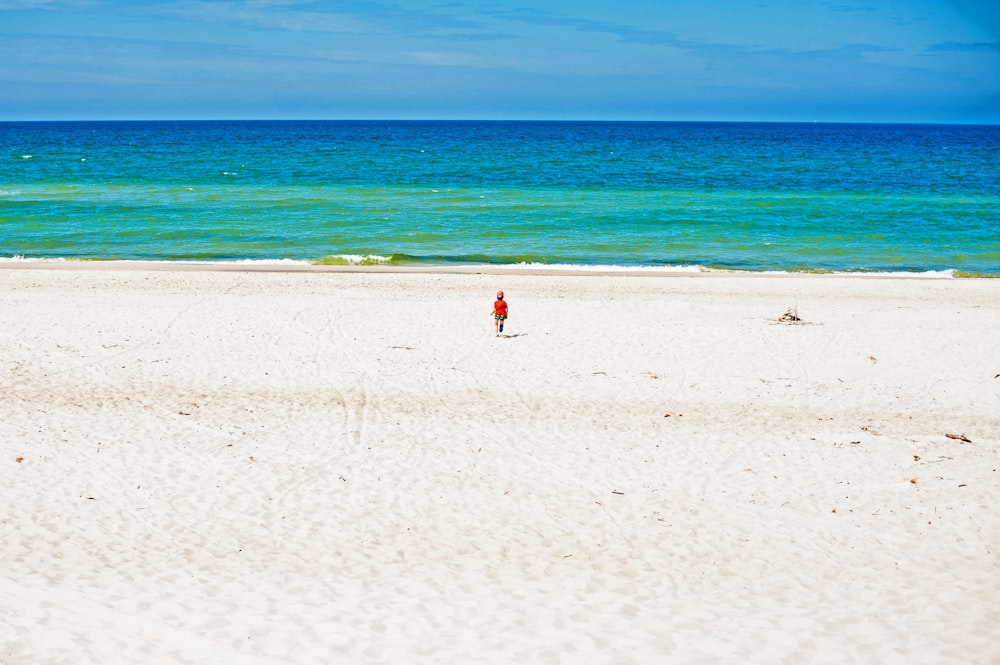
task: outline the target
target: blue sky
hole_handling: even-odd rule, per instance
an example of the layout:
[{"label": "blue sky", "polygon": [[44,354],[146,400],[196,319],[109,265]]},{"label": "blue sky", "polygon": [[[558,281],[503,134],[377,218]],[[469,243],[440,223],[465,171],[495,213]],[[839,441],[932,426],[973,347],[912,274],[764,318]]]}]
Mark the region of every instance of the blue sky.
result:
[{"label": "blue sky", "polygon": [[0,119],[249,118],[394,118],[847,121],[1000,123],[1000,3],[995,0],[768,0],[741,2],[674,0],[396,0],[325,2],[282,0],[0,0]]}]

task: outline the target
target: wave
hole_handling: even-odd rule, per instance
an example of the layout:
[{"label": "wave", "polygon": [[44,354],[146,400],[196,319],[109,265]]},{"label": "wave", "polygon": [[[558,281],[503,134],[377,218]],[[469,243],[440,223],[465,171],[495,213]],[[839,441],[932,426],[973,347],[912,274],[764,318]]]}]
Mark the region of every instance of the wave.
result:
[{"label": "wave", "polygon": [[61,257],[26,257],[22,255],[13,255],[8,257],[0,257],[0,263],[54,263],[65,262],[73,260]]},{"label": "wave", "polygon": [[26,257],[19,254],[7,257],[0,257],[0,264],[7,263],[89,263],[126,264],[152,265],[157,264],[190,265],[241,265],[308,266],[313,264],[309,261],[292,259],[248,259],[214,260],[172,259],[105,259],[70,257]]},{"label": "wave", "polygon": [[0,265],[18,263],[40,264],[91,263],[124,264],[158,264],[216,266],[335,267],[397,267],[454,268],[492,270],[510,270],[587,273],[678,274],[711,273],[741,275],[800,275],[804,274],[865,277],[908,277],[938,279],[1000,279],[1000,272],[985,272],[954,269],[926,270],[870,270],[860,269],[838,270],[807,268],[769,269],[738,268],[695,264],[686,265],[606,264],[583,262],[550,262],[534,260],[516,260],[506,261],[488,260],[484,257],[443,258],[402,254],[336,254],[313,260],[281,258],[200,260],[195,259],[104,259],[69,257],[30,257],[19,255],[0,257]]},{"label": "wave", "polygon": [[963,271],[959,269],[934,269],[902,268],[895,270],[858,268],[838,269],[816,268],[798,265],[785,267],[732,266],[707,263],[677,264],[646,262],[602,263],[583,260],[527,256],[490,256],[479,254],[455,255],[417,255],[402,253],[384,254],[359,253],[330,255],[309,263],[320,266],[452,267],[492,269],[515,269],[575,272],[626,273],[707,273],[770,274],[811,274],[945,278],[979,278],[1000,277],[1000,273]]},{"label": "wave", "polygon": [[372,254],[340,254],[326,256],[311,262],[316,265],[327,266],[363,266],[386,265],[400,265],[404,262],[401,254],[399,259],[394,255],[387,256]]}]

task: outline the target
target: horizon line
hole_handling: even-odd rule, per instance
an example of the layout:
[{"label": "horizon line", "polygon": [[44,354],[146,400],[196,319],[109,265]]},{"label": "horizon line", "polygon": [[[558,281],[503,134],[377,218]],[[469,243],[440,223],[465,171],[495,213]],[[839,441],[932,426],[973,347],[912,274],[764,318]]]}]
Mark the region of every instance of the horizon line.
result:
[{"label": "horizon line", "polygon": [[356,122],[466,123],[595,123],[674,124],[777,124],[826,125],[888,125],[911,126],[969,126],[992,127],[1000,126],[1000,121],[905,121],[883,120],[796,120],[670,119],[588,118],[472,118],[369,117],[203,117],[110,117],[98,118],[0,118],[0,124],[19,123],[48,123],[157,122]]}]

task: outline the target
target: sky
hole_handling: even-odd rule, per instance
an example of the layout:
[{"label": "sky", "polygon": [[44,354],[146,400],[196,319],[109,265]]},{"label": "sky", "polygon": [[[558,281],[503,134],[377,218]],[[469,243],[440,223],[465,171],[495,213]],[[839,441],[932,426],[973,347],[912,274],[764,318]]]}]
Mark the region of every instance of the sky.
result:
[{"label": "sky", "polygon": [[0,120],[179,119],[594,119],[617,120],[1000,123],[1000,3],[996,0],[579,0],[354,0],[317,2],[288,0],[0,0]]}]

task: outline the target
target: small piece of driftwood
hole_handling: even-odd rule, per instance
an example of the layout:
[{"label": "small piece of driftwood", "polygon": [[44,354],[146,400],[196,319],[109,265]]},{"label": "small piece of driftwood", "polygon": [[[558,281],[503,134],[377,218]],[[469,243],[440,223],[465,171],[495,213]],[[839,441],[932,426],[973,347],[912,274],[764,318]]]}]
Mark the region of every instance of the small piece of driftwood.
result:
[{"label": "small piece of driftwood", "polygon": [[792,307],[794,308],[789,308],[786,312],[779,317],[778,320],[780,322],[790,323],[801,322],[801,318],[797,315],[797,307]]}]

